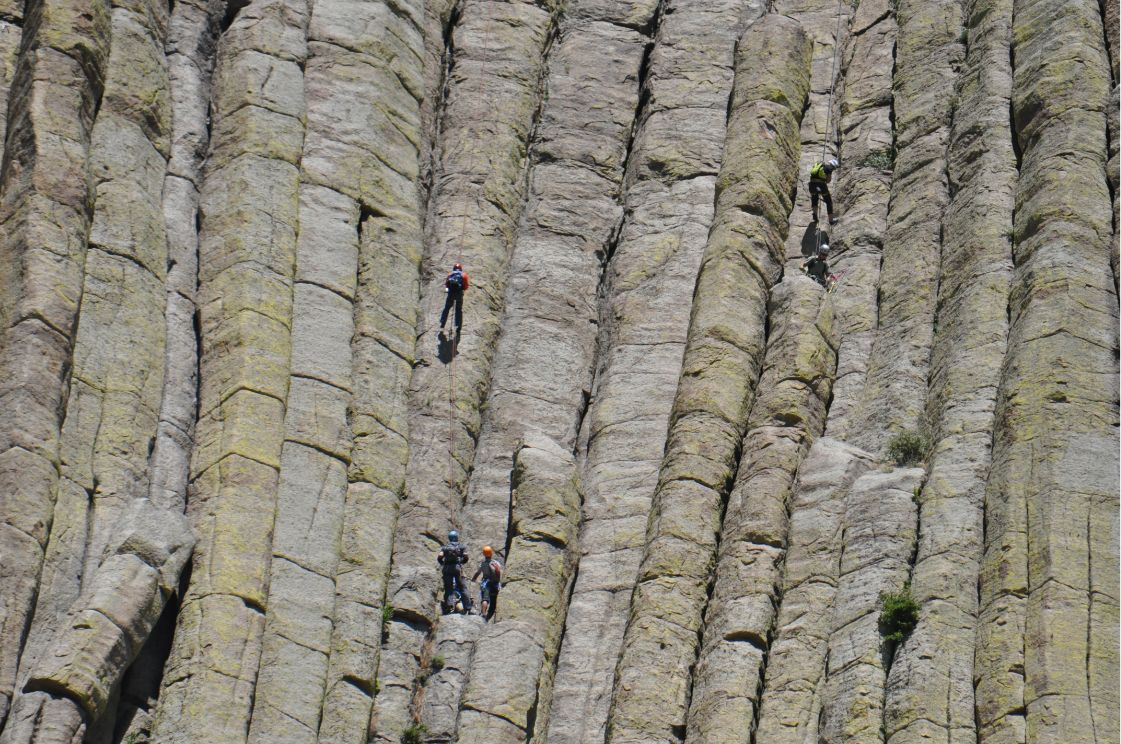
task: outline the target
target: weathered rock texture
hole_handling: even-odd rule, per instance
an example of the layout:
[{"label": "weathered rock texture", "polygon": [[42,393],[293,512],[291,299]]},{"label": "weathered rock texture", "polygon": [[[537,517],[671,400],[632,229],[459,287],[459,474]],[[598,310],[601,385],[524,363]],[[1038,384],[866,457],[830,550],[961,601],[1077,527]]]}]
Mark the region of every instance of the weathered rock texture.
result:
[{"label": "weathered rock texture", "polygon": [[860,409],[850,438],[865,448],[878,453],[893,432],[924,429],[924,415],[941,259],[943,213],[949,198],[946,162],[956,78],[963,54],[960,0],[900,0],[894,4],[898,24],[893,83],[893,173],[885,227],[879,289],[879,327],[871,350]]},{"label": "weathered rock texture", "polygon": [[759,701],[760,682],[773,626],[789,528],[790,495],[796,473],[808,449],[822,433],[836,362],[836,335],[832,307],[817,284],[797,274],[775,286],[768,311],[774,319],[757,396],[749,418],[735,484],[726,505],[712,597],[707,609],[689,710],[687,740],[699,742],[738,741],[739,733],[752,727]]},{"label": "weathered rock texture", "polygon": [[1006,343],[1008,290],[1011,277],[1011,229],[1017,165],[1007,116],[1012,82],[1009,49],[1012,27],[1012,2],[983,0],[964,5],[967,28],[965,69],[958,83],[946,169],[952,195],[942,225],[942,255],[937,319],[931,360],[928,417],[933,438],[929,474],[919,498],[920,526],[912,583],[915,599],[923,604],[919,624],[910,640],[899,650],[892,666],[885,715],[885,729],[890,743],[921,742],[932,737],[958,741],[975,741],[972,644],[977,630],[977,585],[982,547],[985,480],[991,464],[993,413],[997,389],[991,382],[998,377]]},{"label": "weathered rock texture", "polygon": [[24,10],[21,49],[10,84],[5,147],[0,183],[0,397],[5,412],[0,422],[0,592],[0,722],[6,717],[13,695],[19,661],[33,613],[45,551],[50,535],[60,470],[61,411],[67,397],[93,207],[91,144],[95,115],[102,100],[109,54],[110,14],[109,3],[98,0],[76,5],[49,1],[28,3]]},{"label": "weathered rock texture", "polygon": [[[810,44],[796,21],[770,14],[752,24],[738,42],[724,157],[717,183],[715,216],[699,271],[679,387],[670,418],[669,436],[647,527],[646,542],[616,676],[608,728],[609,742],[672,741],[684,722],[688,698],[689,668],[693,662],[720,531],[720,520],[761,368],[766,342],[767,296],[781,274],[782,246],[790,207],[798,149],[797,128],[809,87]],[[669,679],[647,673],[651,665],[670,671]]]},{"label": "weathered rock texture", "polygon": [[975,679],[980,737],[992,741],[1105,741],[1117,734],[1117,687],[1105,678],[1117,670],[1117,645],[1104,639],[1117,628],[1117,357],[1117,297],[1108,266],[1112,234],[1110,197],[1104,168],[1108,158],[1105,131],[1110,75],[1098,9],[1094,3],[1019,2],[1014,5],[1012,113],[1021,159],[1012,236],[1014,265],[1010,298],[1008,347],[998,388],[992,469],[987,484]]},{"label": "weathered rock texture", "polygon": [[456,741],[477,744],[503,744],[543,738],[548,717],[552,679],[566,612],[576,554],[581,495],[573,457],[547,438],[533,437],[515,454],[513,476],[512,538],[496,622],[476,643],[469,680],[463,695]]},{"label": "weathered rock texture", "polygon": [[[1118,52],[1118,0],[0,0],[0,744],[531,742],[980,744],[1117,742],[1119,701]],[[473,572],[485,543],[504,557],[506,575],[495,618],[440,615],[436,550],[452,527],[464,533]],[[839,222],[811,224],[806,170],[822,156],[841,159],[831,187]],[[436,333],[445,274],[460,260],[471,276],[462,332]],[[881,593],[904,591],[916,602],[917,624],[895,643],[881,634]],[[803,257],[827,240],[836,284],[828,292],[798,271]]]}]

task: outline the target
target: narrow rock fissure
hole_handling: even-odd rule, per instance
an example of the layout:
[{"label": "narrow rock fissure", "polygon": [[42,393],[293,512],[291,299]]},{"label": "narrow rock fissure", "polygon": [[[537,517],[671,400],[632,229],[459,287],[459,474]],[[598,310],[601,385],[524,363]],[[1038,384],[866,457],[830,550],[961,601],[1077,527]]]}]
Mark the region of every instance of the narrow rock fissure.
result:
[{"label": "narrow rock fissure", "polygon": [[1114,71],[1118,61],[1114,57],[1114,51],[1109,38],[1108,30],[1110,22],[1109,16],[1106,5],[1108,0],[1099,0],[1099,9],[1103,23],[1104,41],[1104,47],[1107,59],[1109,62],[1111,85],[1117,85],[1118,81]]},{"label": "narrow rock fissure", "polygon": [[[1086,635],[1085,639],[1086,651],[1084,659],[1085,671],[1085,678],[1088,691],[1094,690],[1094,686],[1091,672],[1092,666],[1094,615],[1094,594],[1092,580],[1087,587]],[[1087,507],[1086,532],[1086,554],[1088,567],[1094,565],[1094,553],[1092,547],[1093,509],[1092,505]],[[1099,741],[1097,730],[1097,723],[1095,713],[1095,707],[1092,698],[1088,707],[1090,726],[1095,744]]]},{"label": "narrow rock fissure", "polygon": [[225,11],[219,26],[221,35],[228,31],[236,19],[240,11],[249,6],[252,0],[228,0]]}]

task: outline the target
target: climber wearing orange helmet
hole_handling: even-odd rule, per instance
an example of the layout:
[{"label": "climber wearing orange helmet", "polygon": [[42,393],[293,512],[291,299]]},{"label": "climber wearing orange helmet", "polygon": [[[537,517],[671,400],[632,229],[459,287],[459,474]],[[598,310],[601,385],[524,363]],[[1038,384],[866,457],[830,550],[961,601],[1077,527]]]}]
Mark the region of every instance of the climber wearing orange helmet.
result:
[{"label": "climber wearing orange helmet", "polygon": [[486,620],[492,619],[496,609],[498,595],[500,588],[502,569],[501,563],[495,556],[492,548],[488,545],[482,548],[483,558],[471,581],[476,581],[480,575],[484,578],[480,588],[481,612]]},{"label": "climber wearing orange helmet", "polygon": [[469,278],[462,265],[457,262],[445,280],[446,301],[440,319],[440,329],[442,333],[447,320],[449,312],[454,304],[455,310],[454,322],[457,334],[461,331],[462,323],[462,306],[464,294],[469,286]]}]

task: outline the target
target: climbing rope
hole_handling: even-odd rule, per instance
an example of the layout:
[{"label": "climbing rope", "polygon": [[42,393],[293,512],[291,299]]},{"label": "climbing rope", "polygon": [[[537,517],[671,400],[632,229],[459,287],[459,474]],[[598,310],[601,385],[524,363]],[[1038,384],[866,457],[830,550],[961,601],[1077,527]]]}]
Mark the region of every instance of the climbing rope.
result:
[{"label": "climbing rope", "polygon": [[451,358],[449,362],[449,437],[448,442],[449,464],[449,487],[453,488],[456,481],[454,447],[457,410],[455,387],[455,361],[458,339],[458,331],[452,334],[451,347]]},{"label": "climbing rope", "polygon": [[[839,48],[841,44],[842,15],[842,4],[846,0],[838,0],[837,4],[836,23],[829,93],[827,99],[827,120],[825,134],[823,140],[821,162],[826,162],[830,142],[836,142],[836,137],[833,128],[832,114],[833,110],[833,100],[837,74],[837,64]],[[822,246],[822,230],[818,227],[815,231],[816,235],[816,250]]]}]

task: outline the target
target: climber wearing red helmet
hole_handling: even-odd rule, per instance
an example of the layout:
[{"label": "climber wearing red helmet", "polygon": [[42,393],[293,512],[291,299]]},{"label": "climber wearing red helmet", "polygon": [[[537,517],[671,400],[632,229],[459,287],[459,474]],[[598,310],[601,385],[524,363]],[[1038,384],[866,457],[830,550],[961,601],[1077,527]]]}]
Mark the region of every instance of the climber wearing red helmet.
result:
[{"label": "climber wearing red helmet", "polygon": [[461,264],[457,262],[445,280],[445,290],[447,294],[440,320],[440,329],[442,333],[447,320],[448,314],[454,304],[455,310],[454,321],[457,335],[462,329],[462,307],[464,294],[469,286],[469,278]]}]

